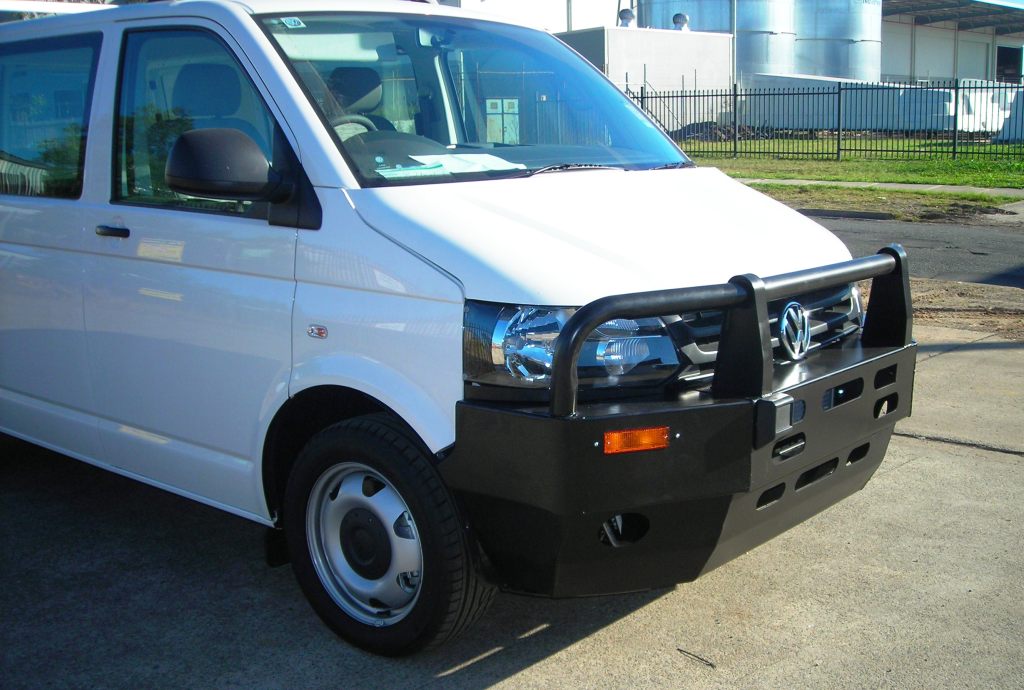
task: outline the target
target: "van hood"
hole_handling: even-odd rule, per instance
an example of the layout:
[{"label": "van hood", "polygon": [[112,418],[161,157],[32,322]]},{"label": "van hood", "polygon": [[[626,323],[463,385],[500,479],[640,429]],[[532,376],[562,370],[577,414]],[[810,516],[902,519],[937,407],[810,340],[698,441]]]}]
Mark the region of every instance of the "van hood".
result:
[{"label": "van hood", "polygon": [[354,190],[348,193],[356,212],[371,227],[460,280],[467,299],[526,305],[578,306],[607,295],[727,282],[732,276],[748,273],[767,276],[848,260],[851,256],[843,243],[830,232],[791,209],[735,181],[712,167],[653,171],[586,170],[541,174],[526,178]]}]

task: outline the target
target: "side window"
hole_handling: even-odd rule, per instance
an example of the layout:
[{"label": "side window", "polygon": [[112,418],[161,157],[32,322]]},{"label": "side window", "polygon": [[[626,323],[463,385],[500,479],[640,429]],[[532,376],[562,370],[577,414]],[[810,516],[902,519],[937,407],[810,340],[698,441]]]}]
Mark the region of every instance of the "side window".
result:
[{"label": "side window", "polygon": [[0,194],[65,198],[78,198],[82,191],[85,146],[91,100],[101,39],[101,34],[84,35],[6,44],[0,43]]},{"label": "side window", "polygon": [[181,29],[128,32],[124,40],[116,132],[115,201],[227,213],[266,218],[267,206],[264,202],[210,200],[174,193],[165,182],[165,168],[168,155],[178,136],[193,129],[230,128],[242,131],[260,146],[268,160],[273,160],[274,120],[246,73],[226,46],[213,34],[200,30]]}]

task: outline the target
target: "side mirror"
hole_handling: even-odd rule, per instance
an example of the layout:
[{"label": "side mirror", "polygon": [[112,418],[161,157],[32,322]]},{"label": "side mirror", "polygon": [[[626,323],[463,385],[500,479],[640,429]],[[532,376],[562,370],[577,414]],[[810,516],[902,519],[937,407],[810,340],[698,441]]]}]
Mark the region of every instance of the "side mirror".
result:
[{"label": "side mirror", "polygon": [[184,132],[175,142],[170,151],[165,170],[166,181],[171,190],[188,195],[215,199],[265,201],[275,203],[285,201],[291,196],[292,185],[271,167],[260,147],[246,134],[236,129],[226,128],[211,128]]}]

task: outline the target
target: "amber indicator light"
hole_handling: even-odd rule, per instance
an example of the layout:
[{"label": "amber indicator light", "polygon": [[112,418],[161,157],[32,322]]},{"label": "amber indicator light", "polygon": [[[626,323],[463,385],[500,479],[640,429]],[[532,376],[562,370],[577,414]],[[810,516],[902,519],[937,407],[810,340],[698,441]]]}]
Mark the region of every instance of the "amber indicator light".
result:
[{"label": "amber indicator light", "polygon": [[654,427],[605,432],[604,437],[604,453],[609,455],[642,451],[663,449],[669,446],[669,427],[664,426],[660,427]]}]

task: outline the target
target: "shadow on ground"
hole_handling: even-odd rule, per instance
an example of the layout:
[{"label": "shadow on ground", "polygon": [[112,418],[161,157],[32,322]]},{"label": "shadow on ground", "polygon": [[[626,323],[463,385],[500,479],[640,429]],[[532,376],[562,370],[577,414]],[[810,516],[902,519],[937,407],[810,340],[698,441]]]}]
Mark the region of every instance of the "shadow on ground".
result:
[{"label": "shadow on ground", "polygon": [[986,284],[1009,287],[1024,288],[1024,263],[1013,268],[1002,271],[996,272],[982,278],[978,282]]},{"label": "shadow on ground", "polygon": [[72,687],[421,687],[436,684],[483,687],[510,677],[663,596],[662,592],[578,600],[557,601],[500,595],[484,620],[459,639],[438,650],[401,660],[379,659],[345,645],[321,624],[301,596],[288,567],[271,569],[263,561],[263,527],[0,434],[0,583],[0,606],[5,622],[0,633],[0,656],[5,688]]},{"label": "shadow on ground", "polygon": [[991,351],[1024,349],[1024,343],[1015,341],[996,341],[978,340],[980,341],[965,343],[938,343],[918,346],[919,353],[944,353],[956,350],[969,351]]}]

